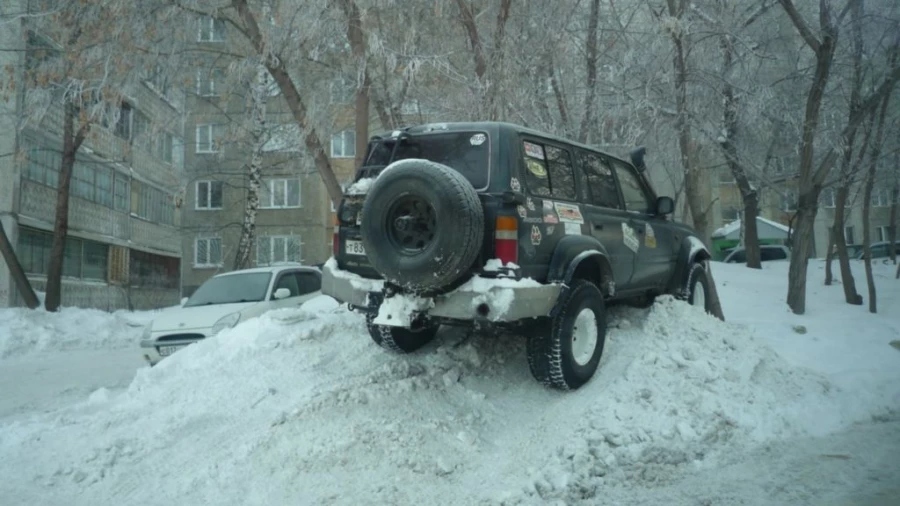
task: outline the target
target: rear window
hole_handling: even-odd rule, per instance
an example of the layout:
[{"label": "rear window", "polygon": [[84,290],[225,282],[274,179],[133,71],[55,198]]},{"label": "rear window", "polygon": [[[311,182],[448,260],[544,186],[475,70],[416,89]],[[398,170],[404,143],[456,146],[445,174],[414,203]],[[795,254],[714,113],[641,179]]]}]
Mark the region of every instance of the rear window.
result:
[{"label": "rear window", "polygon": [[398,140],[393,138],[377,141],[372,148],[365,165],[370,166],[386,166],[393,162],[409,158],[424,159],[445,165],[454,169],[467,178],[474,188],[479,189],[487,187],[489,170],[489,141],[486,133],[469,131],[428,134],[400,138],[396,151],[392,158],[392,153]]}]

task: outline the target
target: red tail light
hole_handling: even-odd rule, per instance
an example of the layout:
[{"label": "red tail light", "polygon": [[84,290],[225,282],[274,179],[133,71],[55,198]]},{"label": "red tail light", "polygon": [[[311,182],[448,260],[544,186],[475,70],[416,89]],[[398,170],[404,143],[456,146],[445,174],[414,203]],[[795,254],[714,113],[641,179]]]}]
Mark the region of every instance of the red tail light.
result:
[{"label": "red tail light", "polygon": [[335,230],[333,234],[332,246],[333,250],[333,254],[336,258],[339,253],[340,243],[340,239],[339,235],[340,230],[339,227],[335,227]]},{"label": "red tail light", "polygon": [[504,263],[518,263],[518,223],[515,217],[507,216],[498,216],[496,219],[495,234],[495,256]]}]

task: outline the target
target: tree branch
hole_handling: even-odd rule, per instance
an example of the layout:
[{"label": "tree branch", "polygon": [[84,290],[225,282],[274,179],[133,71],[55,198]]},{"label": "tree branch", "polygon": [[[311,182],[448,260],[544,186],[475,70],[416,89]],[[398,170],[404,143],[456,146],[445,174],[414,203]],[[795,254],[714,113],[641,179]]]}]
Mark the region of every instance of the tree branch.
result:
[{"label": "tree branch", "polygon": [[801,36],[807,44],[814,52],[818,53],[821,43],[813,33],[794,5],[792,0],[779,0],[782,6],[785,10]]}]

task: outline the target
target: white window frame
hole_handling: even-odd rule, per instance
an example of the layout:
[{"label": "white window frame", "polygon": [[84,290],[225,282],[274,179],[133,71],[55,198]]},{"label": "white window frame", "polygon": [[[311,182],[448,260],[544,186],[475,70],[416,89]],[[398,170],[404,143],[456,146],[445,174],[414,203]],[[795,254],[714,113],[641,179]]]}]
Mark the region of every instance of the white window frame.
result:
[{"label": "white window frame", "polygon": [[[356,133],[354,129],[350,128],[334,133],[331,138],[331,158],[356,158]],[[347,153],[347,140],[348,134],[353,134],[353,142],[351,143],[352,149],[352,153]],[[341,141],[341,149],[336,151],[336,143],[335,141],[338,135]]]},{"label": "white window frame", "polygon": [[[224,30],[225,26],[224,21],[218,19],[211,16],[201,16],[198,21],[198,29],[197,42],[225,42],[227,38],[224,34]],[[221,38],[217,38],[217,33],[215,29],[215,25],[217,21],[222,23],[223,29],[223,35]]]},{"label": "white window frame", "polygon": [[[223,209],[224,199],[224,184],[222,181],[210,180],[200,180],[195,182],[195,210],[200,211],[214,211]],[[214,207],[212,203],[212,189],[215,183],[222,185],[221,199],[220,206]],[[207,206],[203,207],[200,205],[201,183],[206,185]]]},{"label": "white window frame", "polygon": [[871,199],[871,207],[889,207],[891,204],[891,199],[890,190],[883,188],[873,188]]},{"label": "white window frame", "polygon": [[[218,124],[207,123],[205,124],[197,124],[195,130],[195,143],[196,147],[195,152],[199,154],[206,154],[217,153],[220,151],[216,141],[222,136],[222,130],[223,126]],[[208,149],[201,149],[201,137],[205,137],[204,144],[208,144]]]},{"label": "white window frame", "polygon": [[890,239],[890,225],[885,225],[883,226],[877,226],[876,229],[879,239],[876,241],[881,242],[888,242]]},{"label": "white window frame", "polygon": [[[196,80],[196,94],[201,97],[218,97],[221,91],[217,89],[217,81],[225,76],[220,68],[212,68],[210,69],[198,70]],[[207,84],[207,90],[203,90],[203,84]]]},{"label": "white window frame", "polygon": [[[266,178],[261,182],[260,209],[296,209],[302,207],[302,184],[299,178],[274,178],[270,179]],[[297,195],[297,201],[296,205],[291,205],[288,200],[289,195],[288,186],[288,181],[296,181],[298,190]],[[275,205],[276,186],[282,192],[284,205]]]},{"label": "white window frame", "polygon": [[781,210],[786,213],[796,212],[798,204],[797,199],[796,192],[792,191],[786,191],[781,197]]},{"label": "white window frame", "polygon": [[836,207],[836,193],[837,191],[833,188],[827,188],[823,193],[823,206],[826,208],[832,209]]},{"label": "white window frame", "polygon": [[[267,266],[282,262],[293,262],[302,263],[302,249],[303,243],[300,235],[272,235],[270,236],[261,236],[257,238],[256,266]],[[283,256],[284,260],[273,260],[275,257],[275,245],[278,240],[282,240]],[[268,256],[269,262],[261,262],[261,257],[258,251],[264,247],[268,252]],[[291,250],[290,245],[295,242],[297,255],[295,259],[288,258]]]},{"label": "white window frame", "polygon": [[[204,236],[195,238],[194,245],[194,252],[193,259],[195,268],[217,268],[223,265],[224,252],[222,250],[222,238],[218,236]],[[216,263],[209,262],[210,253],[212,250],[212,243],[218,241],[219,252],[220,256],[219,261]],[[198,258],[200,242],[206,242],[207,262],[204,263],[200,263]]]},{"label": "white window frame", "polygon": [[[845,226],[843,230],[845,242],[848,245],[852,245],[856,244],[855,241],[855,237],[853,237],[854,233],[854,226]],[[849,230],[850,234],[847,233]]]}]

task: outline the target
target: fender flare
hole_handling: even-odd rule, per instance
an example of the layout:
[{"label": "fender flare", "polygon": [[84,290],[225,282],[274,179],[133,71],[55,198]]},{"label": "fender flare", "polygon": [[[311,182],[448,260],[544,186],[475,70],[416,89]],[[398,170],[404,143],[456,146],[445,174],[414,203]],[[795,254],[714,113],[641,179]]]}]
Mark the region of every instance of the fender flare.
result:
[{"label": "fender flare", "polygon": [[[605,296],[610,297],[615,294],[615,278],[606,248],[593,236],[565,236],[557,245],[551,258],[550,267],[547,278],[548,282],[561,282],[563,286],[560,293],[560,299],[567,293],[573,279],[584,277],[595,282]],[[551,317],[558,312],[560,306],[556,305],[551,313]]]},{"label": "fender flare", "polygon": [[711,255],[708,249],[701,239],[693,235],[687,235],[682,243],[677,258],[672,276],[667,287],[667,293],[679,295],[685,284],[692,265],[696,262],[703,262],[711,260]]}]

